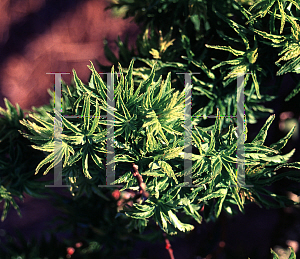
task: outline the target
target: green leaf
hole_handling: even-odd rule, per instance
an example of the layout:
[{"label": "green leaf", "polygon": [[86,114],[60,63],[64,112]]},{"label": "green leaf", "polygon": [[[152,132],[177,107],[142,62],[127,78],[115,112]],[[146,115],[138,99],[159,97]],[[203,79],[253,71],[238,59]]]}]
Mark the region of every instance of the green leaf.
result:
[{"label": "green leaf", "polygon": [[290,246],[291,255],[290,253],[289,259],[296,259],[296,255],[293,248],[291,247]]},{"label": "green leaf", "polygon": [[288,161],[293,155],[295,151],[295,149],[294,149],[289,152],[289,153],[284,155],[280,155],[269,157],[268,158],[265,154],[253,153],[247,153],[245,154],[245,158],[251,158],[249,159],[254,160],[256,159],[261,161],[259,162],[266,161],[270,161],[270,165],[272,165],[278,163],[284,163]]},{"label": "green leaf", "polygon": [[296,126],[296,124],[287,134],[286,136],[275,143],[271,144],[270,147],[271,148],[272,148],[279,151],[284,147],[285,147],[288,141],[292,136],[295,130]]},{"label": "green leaf", "polygon": [[241,56],[245,54],[245,51],[241,51],[233,49],[231,46],[213,46],[206,44],[205,45],[207,48],[211,48],[221,50],[227,51],[231,53],[236,56]]},{"label": "green leaf", "polygon": [[[6,112],[2,112],[3,115],[6,114],[6,116],[10,119],[14,118],[13,117],[13,113],[14,115],[15,108],[10,101],[6,98],[4,98],[5,105],[7,109]],[[3,108],[2,111],[4,111]]]},{"label": "green leaf", "polygon": [[[130,172],[131,171],[127,172],[122,176],[118,179],[116,180],[112,183],[110,183],[114,185],[116,184],[125,183],[123,182],[128,182],[133,179],[132,173]],[[122,190],[125,188],[123,187],[121,190]]]},{"label": "green leaf", "polygon": [[[20,123],[21,124],[28,128],[32,134],[42,136],[46,139],[53,136],[54,131],[54,127],[50,128],[47,128],[41,127],[36,124],[35,123],[25,119],[19,121]],[[54,122],[54,119],[53,120]]]},{"label": "green leaf", "polygon": [[101,158],[99,158],[93,149],[91,149],[89,154],[90,154],[93,160],[98,167],[104,170],[105,170],[104,165],[103,166]]},{"label": "green leaf", "polygon": [[245,152],[250,153],[258,153],[260,151],[259,153],[261,154],[278,154],[280,153],[276,150],[269,147],[268,147],[261,145],[262,146],[255,144],[257,143],[244,143],[244,148]]},{"label": "green leaf", "polygon": [[286,41],[286,37],[279,35],[275,35],[262,31],[256,30],[258,29],[253,29],[253,31],[264,38],[269,40],[273,42],[275,44],[274,47],[280,47],[282,42]]},{"label": "green leaf", "polygon": [[[215,121],[214,127],[212,131],[212,132],[211,136],[212,134],[215,143],[217,144],[217,139],[218,141],[221,131],[221,125],[222,127],[221,122],[220,115],[220,111],[217,107],[217,117]],[[216,148],[218,148],[218,145],[216,145]]]},{"label": "green leaf", "polygon": [[151,162],[151,164],[150,162],[148,166],[151,171],[158,169],[160,169],[160,167],[158,163],[156,162]]},{"label": "green leaf", "polygon": [[[45,136],[32,136],[23,132],[20,130],[17,131],[24,137],[30,140],[35,143],[44,143],[45,141]],[[11,133],[12,132],[8,132],[5,136],[0,139],[0,143],[1,142],[8,137]]]},{"label": "green leaf", "polygon": [[86,149],[82,149],[82,164],[83,172],[86,178],[87,177],[89,179],[91,179],[92,178],[90,174],[89,175],[88,166],[88,154],[89,154]]},{"label": "green leaf", "polygon": [[218,155],[219,156],[215,156],[211,158],[212,175],[214,178],[221,173],[222,169],[222,162],[220,156]]},{"label": "green leaf", "polygon": [[257,80],[256,73],[251,73],[251,74],[253,81],[253,82],[255,86],[256,93],[258,98],[261,99],[260,91],[259,90],[259,85]]},{"label": "green leaf", "polygon": [[178,184],[178,182],[174,172],[172,168],[167,162],[163,161],[158,161],[158,163],[164,173],[166,173],[167,176],[173,178],[176,184]]},{"label": "green leaf", "polygon": [[271,252],[273,256],[273,259],[280,259],[276,253],[271,249]]},{"label": "green leaf", "polygon": [[[164,213],[160,211],[159,212],[159,218],[158,216],[157,220],[159,224],[161,222],[160,226],[166,233],[170,233],[170,232],[168,228],[168,224]],[[176,232],[175,232],[176,234],[178,233]]]},{"label": "green leaf", "polygon": [[271,124],[275,118],[275,115],[271,115],[267,120],[264,125],[259,132],[252,142],[253,143],[257,144],[258,145],[262,145],[264,143],[267,136],[267,132]]},{"label": "green leaf", "polygon": [[135,162],[135,159],[129,156],[130,155],[122,154],[117,154],[114,159],[114,162],[118,163],[119,162],[130,163]]},{"label": "green leaf", "polygon": [[300,169],[300,162],[291,162],[293,163],[283,164],[278,166],[273,170],[275,171],[279,170],[279,169],[284,167],[289,168],[291,168]]},{"label": "green leaf", "polygon": [[295,96],[300,92],[300,83],[297,84],[297,85],[293,90],[285,99],[286,103],[288,101]]},{"label": "green leaf", "polygon": [[181,189],[183,187],[189,183],[185,182],[179,184],[174,187],[173,187],[167,191],[167,193],[163,195],[162,199],[164,199],[164,202],[168,202],[172,200],[177,196]]},{"label": "green leaf", "polygon": [[237,204],[239,209],[242,213],[245,213],[244,208],[243,202],[242,201],[239,195],[239,189],[236,187],[230,187],[231,191],[232,191],[233,197]]},{"label": "green leaf", "polygon": [[194,126],[194,128],[199,136],[202,137],[200,138],[206,142],[210,140],[211,138],[211,136],[207,133],[200,127],[198,127]]},{"label": "green leaf", "polygon": [[216,16],[218,16],[226,22],[227,22],[228,25],[235,30],[242,39],[245,45],[247,50],[249,49],[249,42],[244,32],[246,31],[246,28],[243,26],[239,24],[238,24],[232,20],[231,20],[224,16],[220,13],[217,11],[214,12],[218,15]]},{"label": "green leaf", "polygon": [[286,17],[285,19],[285,14],[282,3],[281,1],[277,0],[280,14],[281,18],[280,17],[281,21],[280,30],[280,34],[282,34],[285,23]]},{"label": "green leaf", "polygon": [[157,190],[161,191],[162,193],[169,185],[169,178],[166,176],[162,178],[157,182]]},{"label": "green leaf", "polygon": [[151,71],[149,78],[142,82],[142,88],[147,89],[148,89],[153,82],[155,75],[155,64],[157,63],[155,63]]},{"label": "green leaf", "polygon": [[228,163],[225,159],[221,159],[222,164],[226,170],[229,174],[231,179],[231,183],[232,181],[235,185],[236,184],[238,180],[237,181],[237,176],[235,172],[236,168],[236,165],[234,168],[231,163]]},{"label": "green leaf", "polygon": [[[54,160],[55,155],[56,154],[52,153],[45,158],[45,159],[40,162],[36,168],[35,174],[39,174],[38,173],[42,166],[47,165],[45,164],[49,163]],[[44,175],[46,175],[49,171],[49,170],[55,166],[56,165],[51,165],[44,171]]]},{"label": "green leaf", "polygon": [[250,7],[249,9],[250,13],[253,9],[259,9],[258,7],[261,7],[260,10],[255,14],[251,16],[249,21],[246,22],[246,24],[250,23],[251,22],[255,19],[260,16],[260,17],[264,17],[268,12],[274,4],[277,1],[275,0],[260,0]]},{"label": "green leaf", "polygon": [[100,118],[100,111],[98,103],[98,100],[96,100],[96,109],[93,120],[91,128],[88,133],[87,136],[92,135],[95,131],[98,126],[98,125]]},{"label": "green leaf", "polygon": [[50,123],[46,121],[39,118],[33,114],[29,114],[29,118],[30,117],[37,121],[41,124],[46,128],[51,129],[53,128],[53,123]]},{"label": "green leaf", "polygon": [[82,113],[83,118],[84,116],[84,128],[86,132],[89,130],[90,118],[90,94],[88,95],[86,95],[84,99],[84,103]]},{"label": "green leaf", "polygon": [[184,59],[189,60],[196,66],[202,69],[209,78],[214,80],[215,79],[215,75],[211,72],[203,62],[202,60],[196,61],[197,60],[192,60],[185,57],[181,57]]},{"label": "green leaf", "polygon": [[156,177],[163,177],[166,175],[164,173],[151,171],[144,171],[146,172],[142,172],[141,175],[149,176]]},{"label": "green leaf", "polygon": [[[9,193],[5,187],[1,185],[0,188],[0,201],[1,203],[4,199],[3,213],[2,211],[1,221],[3,222],[5,219],[7,215],[8,211],[10,207],[11,204],[17,212],[20,217],[22,217],[21,214],[19,207],[13,198],[10,192]],[[22,196],[18,197],[21,198],[22,198]]]},{"label": "green leaf", "polygon": [[79,129],[65,118],[63,117],[65,116],[61,116],[63,125],[64,126],[70,130],[74,133],[76,134],[80,134],[81,133],[82,135],[82,131]]},{"label": "green leaf", "polygon": [[[155,212],[154,207],[147,206],[148,208],[148,210],[147,211],[139,212],[133,212],[135,211],[129,212],[125,212],[126,215],[132,218],[141,219],[150,218]],[[133,204],[133,205],[136,209],[137,204]]]},{"label": "green leaf", "polygon": [[225,193],[224,196],[218,199],[214,209],[215,214],[216,218],[218,218],[222,210],[222,207],[227,194],[227,189],[225,189]]},{"label": "green leaf", "polygon": [[107,88],[99,74],[95,69],[93,64],[90,60],[91,66],[88,66],[88,67],[92,72],[92,74],[97,91],[99,94],[102,100],[106,100],[107,98]]},{"label": "green leaf", "polygon": [[213,199],[214,198],[222,197],[226,194],[227,190],[223,188],[221,189],[220,189],[203,197],[197,200],[200,202],[198,203]]},{"label": "green leaf", "polygon": [[53,161],[54,159],[54,163],[49,166],[44,172],[45,176],[49,171],[52,168],[60,162],[63,158],[64,155],[65,157],[65,161],[63,165],[63,167],[65,167],[67,163],[70,156],[70,153],[74,154],[74,152],[75,152],[73,148],[63,141],[61,146],[59,149],[55,150],[54,142],[53,141],[45,144],[41,146],[36,146],[32,145],[33,148],[47,152],[52,152],[52,153],[39,163],[36,169],[35,174],[37,174],[41,168],[43,166]]},{"label": "green leaf", "polygon": [[[187,200],[187,205],[185,208],[184,206],[184,210],[186,214],[192,216],[200,225],[202,222],[202,216],[196,211],[199,210],[199,206],[192,204],[191,204],[189,199],[185,199]],[[183,200],[182,198],[181,200]]]},{"label": "green leaf", "polygon": [[81,80],[79,79],[75,70],[74,68],[72,71],[73,72],[74,80],[76,87],[77,91],[85,92],[85,87]]},{"label": "green leaf", "polygon": [[189,224],[182,223],[177,217],[170,209],[168,212],[168,215],[171,223],[178,229],[183,232],[187,232],[190,231],[194,229],[194,226]]}]

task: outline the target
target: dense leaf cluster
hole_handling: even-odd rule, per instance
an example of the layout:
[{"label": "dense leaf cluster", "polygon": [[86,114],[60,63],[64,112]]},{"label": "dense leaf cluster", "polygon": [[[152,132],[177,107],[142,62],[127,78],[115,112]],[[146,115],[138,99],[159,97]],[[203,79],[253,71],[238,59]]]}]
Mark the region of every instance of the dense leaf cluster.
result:
[{"label": "dense leaf cluster", "polygon": [[42,181],[36,181],[42,177],[39,175],[34,175],[35,168],[39,162],[45,155],[39,152],[38,152],[30,146],[31,142],[21,136],[21,134],[17,131],[25,132],[26,128],[19,123],[19,120],[29,117],[24,115],[23,111],[18,104],[14,107],[6,98],[5,100],[6,110],[0,107],[0,113],[3,117],[0,117],[0,201],[4,200],[4,206],[1,221],[4,221],[10,206],[11,205],[20,213],[19,209],[14,197],[17,197],[22,200],[24,192],[34,197],[41,198],[46,196],[42,194],[44,191],[44,185],[50,182]]},{"label": "dense leaf cluster", "polygon": [[[126,215],[137,220],[136,225],[142,232],[151,216],[166,233],[176,234],[178,230],[185,232],[191,230],[194,226],[181,222],[175,212],[182,212],[192,217],[200,224],[201,218],[198,211],[205,204],[205,216],[207,220],[217,218],[223,209],[231,215],[237,206],[242,212],[246,203],[253,202],[265,207],[279,207],[294,204],[291,200],[273,193],[264,187],[285,177],[299,180],[299,174],[296,170],[278,174],[278,169],[285,167],[299,169],[300,164],[296,162],[288,164],[288,159],[293,155],[294,150],[284,156],[281,151],[294,131],[295,127],[282,139],[268,147],[264,145],[268,129],[275,116],[270,116],[252,143],[245,143],[245,171],[246,183],[254,187],[241,186],[237,179],[236,166],[238,160],[235,156],[237,149],[236,127],[230,125],[228,132],[221,134],[221,118],[219,112],[213,127],[203,128],[194,123],[192,133],[193,145],[198,154],[193,154],[192,176],[194,187],[185,187],[184,176],[184,96],[185,91],[179,92],[172,88],[169,74],[166,80],[159,79],[155,81],[155,68],[153,68],[149,77],[143,81],[135,89],[133,75],[133,62],[131,62],[127,75],[123,74],[121,66],[119,70],[120,77],[115,76],[115,99],[114,118],[115,132],[114,137],[117,178],[115,184],[124,184],[123,190],[127,189],[138,190],[138,185],[128,166],[132,162],[136,163],[151,196],[142,204],[133,203],[133,207],[125,209]],[[36,144],[33,148],[49,153],[36,169],[36,173],[46,165],[50,163],[44,174],[60,161],[64,162],[62,174],[74,195],[79,196],[83,194],[90,196],[92,192],[102,195],[98,184],[105,185],[106,172],[105,167],[106,142],[107,132],[106,127],[108,120],[100,118],[101,114],[108,112],[107,97],[107,86],[91,64],[92,75],[88,84],[83,84],[74,71],[74,80],[76,87],[71,90],[68,86],[63,93],[65,104],[69,104],[60,115],[62,120],[62,147],[56,155],[59,159],[55,163],[53,117],[54,113],[47,113],[49,120],[40,119],[33,115],[34,123],[23,119],[20,123],[27,127],[31,134],[21,133]],[[75,118],[65,118],[64,115],[74,114]],[[191,86],[186,85],[185,90]]]},{"label": "dense leaf cluster", "polygon": [[[299,44],[298,36],[300,31],[299,22],[299,4],[295,1],[275,1],[263,0],[255,2],[251,1],[220,1],[216,0],[208,1],[203,0],[199,1],[192,0],[186,1],[178,0],[157,1],[153,0],[141,1],[118,0],[113,2],[110,7],[114,9],[121,8],[125,14],[124,18],[133,17],[135,22],[140,26],[141,32],[136,41],[137,50],[129,49],[127,41],[123,42],[120,39],[116,42],[119,48],[118,59],[106,45],[105,49],[107,58],[116,66],[119,61],[123,67],[127,67],[131,59],[135,58],[139,67],[134,73],[145,80],[156,62],[157,76],[165,75],[171,70],[174,88],[182,90],[184,85],[184,76],[176,73],[202,73],[192,75],[193,88],[193,113],[203,107],[203,113],[214,116],[220,108],[220,115],[236,115],[236,104],[237,76],[245,73],[245,112],[248,123],[256,123],[257,119],[263,117],[272,111],[265,103],[278,97],[278,90],[281,86],[283,75],[289,72],[297,86],[285,100],[290,99],[298,93],[300,88],[299,79],[292,73],[298,73],[299,63]],[[200,118],[203,126],[211,125],[211,120]],[[231,122],[231,118],[226,118],[224,122],[224,128],[228,127]],[[274,83],[270,86],[271,78]],[[102,69],[107,68],[99,64]]]}]

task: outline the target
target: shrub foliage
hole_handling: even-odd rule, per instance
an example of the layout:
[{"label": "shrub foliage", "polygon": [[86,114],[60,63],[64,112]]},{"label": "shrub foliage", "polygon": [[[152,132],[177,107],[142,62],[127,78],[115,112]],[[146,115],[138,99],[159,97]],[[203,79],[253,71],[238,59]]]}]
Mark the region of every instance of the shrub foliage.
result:
[{"label": "shrub foliage", "polygon": [[[55,165],[62,161],[62,178],[76,200],[86,197],[105,205],[112,203],[111,194],[117,184],[122,184],[121,193],[127,205],[117,207],[115,218],[125,220],[129,231],[138,230],[141,234],[153,221],[166,233],[171,235],[191,231],[194,227],[191,223],[192,219],[201,224],[200,209],[204,207],[204,219],[208,221],[217,219],[223,210],[231,215],[243,210],[246,204],[253,203],[266,208],[277,208],[297,204],[291,200],[270,190],[269,186],[284,178],[299,182],[300,162],[288,162],[295,150],[283,155],[282,150],[295,131],[294,126],[285,137],[267,147],[265,143],[269,128],[275,117],[273,110],[265,106],[266,102],[276,99],[284,75],[288,73],[297,84],[294,90],[287,96],[286,101],[296,96],[300,88],[296,74],[299,73],[300,60],[299,33],[299,5],[296,0],[248,1],[165,0],[161,1],[148,0],[142,1],[121,0],[113,2],[110,8],[125,8],[125,17],[134,17],[135,22],[140,25],[141,32],[136,41],[137,50],[129,49],[128,44],[118,39],[119,57],[115,56],[106,44],[105,48],[106,56],[114,65],[111,69],[96,62],[102,70],[113,74],[115,107],[112,112],[107,103],[107,84],[96,70],[92,62],[88,67],[91,71],[90,81],[84,84],[73,69],[73,85],[68,86],[62,82],[62,108],[60,113],[54,111],[55,92],[48,90],[52,97],[50,104],[37,108],[25,116],[19,105],[15,107],[5,99],[6,109],[1,108],[0,129],[0,201],[4,200],[4,210],[1,220],[5,219],[10,203],[17,210],[16,197],[22,198],[25,193],[35,197],[46,197],[42,193],[47,182],[38,180],[45,174],[52,173]],[[245,125],[244,140],[245,186],[238,181],[237,164],[241,161],[236,158],[238,137],[234,119],[222,115],[237,115],[237,92],[236,77],[245,74]],[[193,187],[187,186],[184,164],[186,126],[185,121],[185,103],[186,93],[193,89],[192,101],[192,173]],[[114,125],[115,179],[111,189],[97,187],[106,184],[107,127],[109,123]],[[266,118],[265,123],[252,141],[247,141],[247,123],[253,124],[261,117]],[[61,146],[59,150],[55,149],[56,132],[54,126],[55,115],[62,121]],[[183,73],[192,73],[192,85],[185,84]],[[138,195],[140,199],[126,199],[124,193]],[[114,121],[103,118],[109,113],[114,116]],[[207,120],[207,115],[216,115],[216,120]],[[293,250],[289,258],[295,258]],[[269,87],[271,78],[275,83]],[[117,65],[119,75],[114,71]],[[279,257],[272,251],[274,258]],[[79,223],[85,220],[77,218]]]}]

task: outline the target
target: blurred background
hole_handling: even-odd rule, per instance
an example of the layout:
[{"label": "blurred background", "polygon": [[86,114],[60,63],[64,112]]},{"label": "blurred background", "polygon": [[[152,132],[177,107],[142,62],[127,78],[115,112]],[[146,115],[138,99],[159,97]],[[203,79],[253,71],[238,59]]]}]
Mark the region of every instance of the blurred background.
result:
[{"label": "blurred background", "polygon": [[[71,81],[73,67],[80,78],[86,83],[90,74],[88,67],[90,61],[98,60],[102,65],[111,65],[104,57],[104,41],[107,40],[112,50],[117,55],[117,47],[114,43],[118,35],[123,41],[127,35],[129,39],[129,45],[133,45],[139,31],[138,27],[134,23],[117,16],[110,11],[103,11],[110,1],[104,0],[0,0],[0,106],[5,108],[3,99],[6,97],[14,106],[17,102],[22,109],[30,110],[32,106],[38,107],[49,102],[50,97],[47,92],[47,88],[52,88],[54,83],[54,76],[46,74],[52,72],[71,73],[61,77],[69,85]],[[214,258],[269,258],[271,247],[281,254],[281,258],[287,258],[287,245],[291,246],[298,251],[300,236],[299,208],[289,208],[274,210],[260,209],[257,205],[251,204],[246,209],[246,215],[240,214],[230,218],[223,213],[217,223],[204,223],[196,226],[191,233],[170,239],[176,259],[203,258],[209,259]],[[17,229],[28,238],[35,237],[40,238],[43,231],[52,218],[58,213],[49,201],[35,199],[27,195],[23,203],[19,203],[23,217],[19,218],[15,210],[10,210],[6,220],[0,223],[0,241],[4,242],[7,234],[15,235]],[[286,107],[283,102],[272,102],[272,107],[276,114],[276,118],[270,128],[266,143],[268,145],[275,142],[287,133],[293,124],[299,124],[299,111],[293,111],[292,107]],[[144,242],[137,242],[130,258],[169,258],[163,242],[152,244]],[[299,140],[297,127],[295,136],[288,143],[282,152],[288,152],[296,146],[297,152],[291,161],[299,161]],[[266,120],[260,120],[256,126],[249,125],[249,134],[256,135]],[[281,91],[282,101],[291,91],[290,86]],[[280,186],[289,185],[289,181],[284,181],[274,186],[275,190],[280,191]],[[288,86],[290,81],[287,75],[285,79]],[[299,196],[292,196],[294,200],[299,200]]]},{"label": "blurred background", "polygon": [[108,5],[108,1],[103,0],[0,0],[0,105],[4,106],[3,97],[8,98],[13,104],[18,103],[22,109],[29,109],[33,106],[40,106],[48,102],[49,98],[47,91],[54,83],[54,75],[49,75],[45,73],[56,72],[71,73],[61,77],[70,84],[73,67],[77,71],[80,78],[88,80],[90,71],[87,67],[89,60],[93,61],[98,60],[109,66],[104,56],[104,39],[108,41],[112,48],[116,47],[113,43],[119,35],[122,40],[128,34],[132,45],[138,32],[137,26],[129,21],[114,17],[109,10],[104,12],[104,8]]}]

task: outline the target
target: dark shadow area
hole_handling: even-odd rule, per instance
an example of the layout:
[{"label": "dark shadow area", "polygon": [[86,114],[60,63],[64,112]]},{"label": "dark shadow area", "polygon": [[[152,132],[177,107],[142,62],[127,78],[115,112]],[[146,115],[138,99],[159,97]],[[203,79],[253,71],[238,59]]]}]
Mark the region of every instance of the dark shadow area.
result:
[{"label": "dark shadow area", "polygon": [[50,28],[52,24],[64,14],[71,11],[76,9],[79,4],[85,2],[85,0],[66,0],[62,1],[58,0],[46,0],[44,5],[37,12],[28,14],[23,18],[16,23],[11,24],[8,30],[9,37],[7,41],[3,44],[2,42],[0,45],[0,67],[4,64],[8,57],[14,54],[22,54],[27,44],[35,38],[41,34],[45,32]]}]

